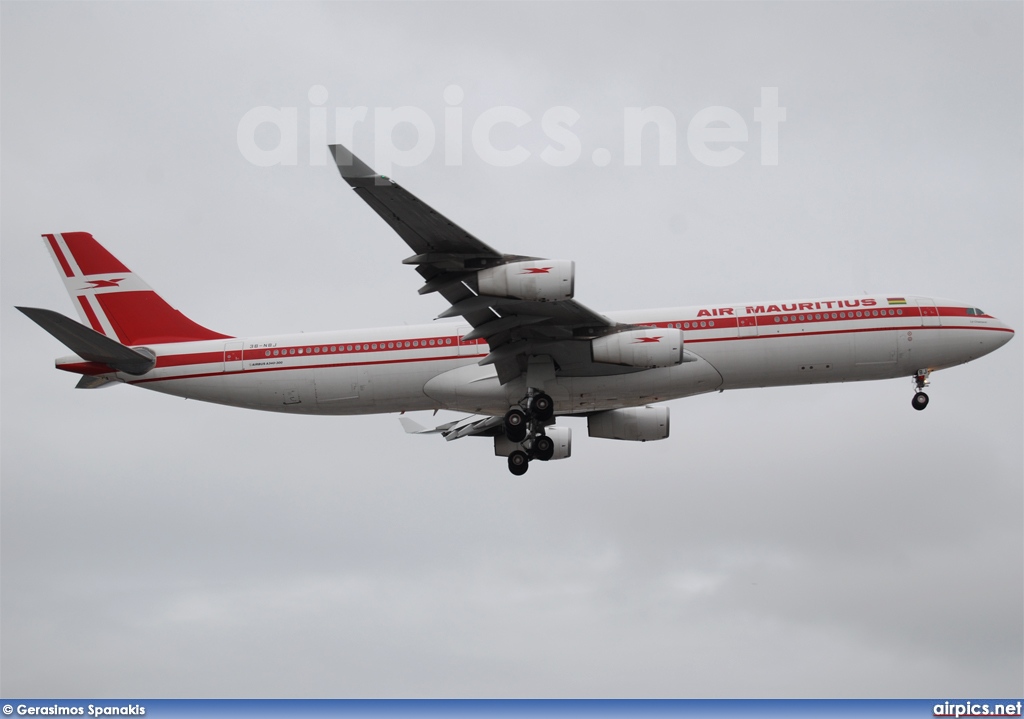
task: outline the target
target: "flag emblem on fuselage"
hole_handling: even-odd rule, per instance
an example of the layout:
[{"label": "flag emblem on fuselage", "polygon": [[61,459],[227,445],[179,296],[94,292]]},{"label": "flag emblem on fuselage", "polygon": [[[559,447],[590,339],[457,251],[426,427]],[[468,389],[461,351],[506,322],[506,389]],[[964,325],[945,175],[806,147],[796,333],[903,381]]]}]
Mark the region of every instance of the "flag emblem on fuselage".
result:
[{"label": "flag emblem on fuselage", "polygon": [[887,299],[889,305],[906,305],[907,303],[906,298],[899,297],[893,298],[891,297]]}]

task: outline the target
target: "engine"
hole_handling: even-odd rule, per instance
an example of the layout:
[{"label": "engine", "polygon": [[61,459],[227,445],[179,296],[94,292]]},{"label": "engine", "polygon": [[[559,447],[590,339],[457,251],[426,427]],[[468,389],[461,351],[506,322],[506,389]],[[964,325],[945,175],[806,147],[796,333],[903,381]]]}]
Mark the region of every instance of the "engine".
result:
[{"label": "engine", "polygon": [[511,263],[479,271],[477,277],[479,290],[482,295],[513,298],[536,301],[551,301],[571,299],[574,295],[574,262],[563,260],[530,260]]},{"label": "engine", "polygon": [[592,359],[597,362],[643,368],[671,367],[683,363],[683,334],[681,330],[670,328],[647,328],[620,332],[592,340]]},{"label": "engine", "polygon": [[588,416],[588,434],[592,437],[644,442],[663,439],[669,437],[669,408],[663,406],[653,407],[647,406],[604,411]]},{"label": "engine", "polygon": [[[554,448],[550,461],[568,458],[571,454],[571,428],[552,425],[545,428],[545,435],[552,440]],[[515,450],[522,449],[521,445],[511,442],[503,435],[499,435],[494,438],[495,455],[507,457]]]}]

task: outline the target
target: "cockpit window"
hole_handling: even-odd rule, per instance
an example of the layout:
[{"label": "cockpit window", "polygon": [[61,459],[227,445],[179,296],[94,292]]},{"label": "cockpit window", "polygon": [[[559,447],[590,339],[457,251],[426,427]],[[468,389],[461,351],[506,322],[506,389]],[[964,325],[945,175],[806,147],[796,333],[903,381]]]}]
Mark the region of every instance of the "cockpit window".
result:
[{"label": "cockpit window", "polygon": [[985,314],[981,309],[977,308],[966,308],[966,314],[973,316],[981,316]]}]

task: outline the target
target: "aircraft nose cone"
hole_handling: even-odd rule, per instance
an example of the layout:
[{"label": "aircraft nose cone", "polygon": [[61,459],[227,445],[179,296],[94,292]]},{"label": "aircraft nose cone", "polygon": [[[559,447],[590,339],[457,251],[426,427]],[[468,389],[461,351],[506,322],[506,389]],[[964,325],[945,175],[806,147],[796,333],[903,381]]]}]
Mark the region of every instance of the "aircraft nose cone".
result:
[{"label": "aircraft nose cone", "polygon": [[1013,338],[1015,331],[1010,327],[1001,321],[996,320],[997,331],[990,333],[994,335],[990,340],[993,345],[993,350],[1001,347],[1007,343]]}]

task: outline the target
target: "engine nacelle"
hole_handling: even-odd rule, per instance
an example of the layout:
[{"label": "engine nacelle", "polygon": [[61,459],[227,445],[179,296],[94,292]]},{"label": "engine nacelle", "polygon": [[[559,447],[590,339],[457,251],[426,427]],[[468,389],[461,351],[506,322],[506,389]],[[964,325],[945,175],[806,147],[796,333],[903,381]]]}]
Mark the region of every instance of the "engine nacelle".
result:
[{"label": "engine nacelle", "polygon": [[681,330],[672,328],[646,328],[626,331],[600,337],[592,340],[592,357],[595,362],[614,364],[642,368],[672,367],[683,362],[683,334]]},{"label": "engine nacelle", "polygon": [[574,262],[563,260],[531,260],[511,263],[479,271],[476,275],[480,294],[494,296],[536,301],[551,301],[571,299],[574,295]]},{"label": "engine nacelle", "polygon": [[[554,452],[549,461],[567,458],[571,456],[571,428],[552,425],[545,428],[545,433],[552,441],[554,445]],[[502,434],[494,437],[494,450],[496,456],[507,457],[514,451],[524,449],[521,444],[511,442]]]},{"label": "engine nacelle", "polygon": [[600,412],[588,417],[588,434],[592,437],[644,442],[663,439],[669,437],[669,408],[662,406],[653,407],[647,406],[619,409]]}]

